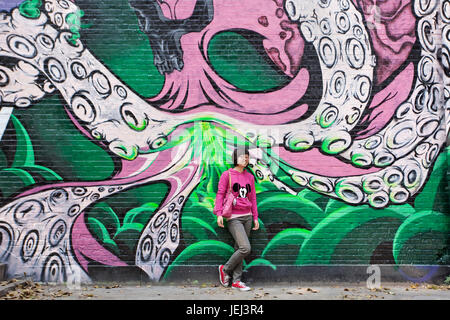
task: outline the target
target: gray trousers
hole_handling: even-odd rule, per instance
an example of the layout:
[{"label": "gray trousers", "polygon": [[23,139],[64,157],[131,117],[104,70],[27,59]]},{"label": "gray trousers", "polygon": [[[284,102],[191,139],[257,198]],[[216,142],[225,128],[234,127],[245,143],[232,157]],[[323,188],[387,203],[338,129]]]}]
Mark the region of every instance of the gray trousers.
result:
[{"label": "gray trousers", "polygon": [[244,258],[251,252],[251,247],[248,236],[249,237],[252,225],[252,215],[235,218],[228,221],[227,222],[228,229],[235,241],[234,249],[236,250],[233,254],[229,259],[224,266],[224,272],[231,276],[233,282],[240,281],[242,275]]}]

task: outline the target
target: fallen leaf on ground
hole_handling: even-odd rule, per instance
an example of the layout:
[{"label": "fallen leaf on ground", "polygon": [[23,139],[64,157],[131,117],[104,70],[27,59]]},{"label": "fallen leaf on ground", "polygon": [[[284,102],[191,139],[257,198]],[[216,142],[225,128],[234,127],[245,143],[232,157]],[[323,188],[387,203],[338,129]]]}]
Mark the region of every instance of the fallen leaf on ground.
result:
[{"label": "fallen leaf on ground", "polygon": [[311,293],[317,293],[320,291],[316,290],[315,290],[311,288],[298,288],[296,289],[295,289],[288,291],[288,293],[293,294],[302,294],[310,292]]}]

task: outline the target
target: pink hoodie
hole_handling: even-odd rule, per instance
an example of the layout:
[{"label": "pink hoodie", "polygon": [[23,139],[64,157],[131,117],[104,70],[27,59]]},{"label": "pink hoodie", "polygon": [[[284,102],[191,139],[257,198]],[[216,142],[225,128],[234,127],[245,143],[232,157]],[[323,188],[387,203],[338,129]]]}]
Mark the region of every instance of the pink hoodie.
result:
[{"label": "pink hoodie", "polygon": [[223,201],[229,187],[229,173],[231,173],[231,188],[236,200],[235,205],[232,206],[232,215],[238,215],[252,213],[253,220],[258,220],[258,214],[256,200],[255,183],[254,176],[245,169],[242,173],[234,169],[230,169],[222,173],[218,185],[218,189],[213,213],[219,216],[222,215]]}]

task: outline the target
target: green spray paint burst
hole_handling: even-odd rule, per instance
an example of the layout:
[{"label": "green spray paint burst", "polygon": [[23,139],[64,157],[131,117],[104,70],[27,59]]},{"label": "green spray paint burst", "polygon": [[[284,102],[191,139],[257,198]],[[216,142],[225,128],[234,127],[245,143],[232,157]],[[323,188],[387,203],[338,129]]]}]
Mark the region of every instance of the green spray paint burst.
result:
[{"label": "green spray paint burst", "polygon": [[41,0],[28,0],[26,1],[25,1],[19,5],[19,10],[22,15],[28,18],[36,19],[39,18],[40,14],[41,13],[39,8],[43,5]]},{"label": "green spray paint burst", "polygon": [[84,11],[78,9],[76,12],[67,14],[66,19],[66,21],[69,26],[70,31],[72,32],[72,37],[68,41],[74,45],[75,45],[77,40],[80,38],[80,32],[79,32],[81,28],[88,28],[90,25],[81,24],[81,19],[84,15]]}]

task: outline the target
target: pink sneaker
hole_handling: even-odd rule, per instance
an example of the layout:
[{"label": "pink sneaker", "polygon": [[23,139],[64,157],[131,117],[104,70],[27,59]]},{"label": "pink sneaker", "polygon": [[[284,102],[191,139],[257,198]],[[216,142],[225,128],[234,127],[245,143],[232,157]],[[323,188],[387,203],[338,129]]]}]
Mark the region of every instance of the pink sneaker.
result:
[{"label": "pink sneaker", "polygon": [[218,269],[219,271],[219,278],[220,282],[223,286],[228,287],[230,279],[230,276],[226,274],[223,270],[224,266],[222,265],[220,265]]},{"label": "pink sneaker", "polygon": [[246,284],[240,281],[237,281],[232,284],[232,287],[240,290],[241,291],[247,291],[251,290],[251,288],[245,285]]}]

